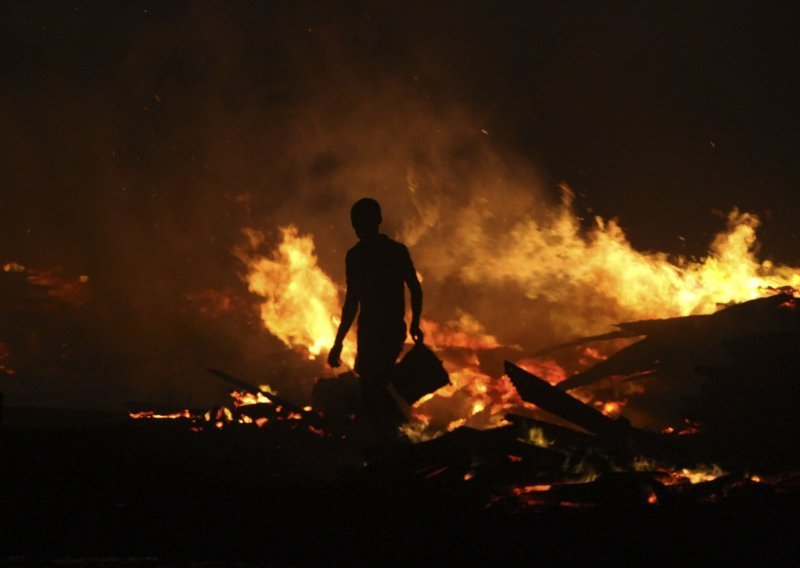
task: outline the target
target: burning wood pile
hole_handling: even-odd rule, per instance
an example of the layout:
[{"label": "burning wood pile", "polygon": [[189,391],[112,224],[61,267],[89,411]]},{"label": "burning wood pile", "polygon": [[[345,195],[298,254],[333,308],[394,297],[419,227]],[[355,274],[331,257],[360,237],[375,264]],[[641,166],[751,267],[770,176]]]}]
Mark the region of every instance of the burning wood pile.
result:
[{"label": "burning wood pile", "polygon": [[[800,314],[796,292],[785,288],[763,298],[729,306],[713,314],[619,324],[619,331],[558,346],[538,355],[543,356],[572,346],[636,338],[640,339],[584,371],[573,374],[555,386],[519,365],[506,361],[501,386],[493,394],[504,401],[491,407],[501,414],[481,429],[455,423],[431,438],[414,435],[414,414],[433,394],[427,395],[410,408],[411,421],[398,444],[364,445],[365,432],[342,393],[356,392],[352,373],[327,382],[328,390],[317,401],[317,407],[295,405],[265,388],[259,388],[218,370],[209,371],[235,387],[234,406],[203,411],[131,407],[132,418],[176,418],[196,431],[232,428],[280,429],[288,436],[312,436],[328,442],[362,444],[366,463],[353,474],[362,479],[414,479],[467,497],[477,505],[515,509],[533,507],[582,507],[602,505],[653,506],[795,491],[800,483],[800,440],[800,415],[795,407],[800,399]],[[622,415],[612,418],[604,405],[588,404],[569,393],[594,390],[596,394],[624,385],[652,382],[651,394],[629,402]],[[683,426],[656,430],[634,426],[625,415],[665,416],[663,400],[675,405],[668,419],[680,418]]]}]

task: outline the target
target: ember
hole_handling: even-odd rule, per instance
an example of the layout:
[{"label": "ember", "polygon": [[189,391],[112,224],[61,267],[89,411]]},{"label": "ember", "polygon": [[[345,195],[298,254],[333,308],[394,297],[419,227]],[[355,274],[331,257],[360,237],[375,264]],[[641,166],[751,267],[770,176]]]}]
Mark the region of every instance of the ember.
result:
[{"label": "ember", "polygon": [[0,342],[0,374],[11,375],[17,374],[12,366],[13,356],[11,352],[9,347],[4,343]]}]

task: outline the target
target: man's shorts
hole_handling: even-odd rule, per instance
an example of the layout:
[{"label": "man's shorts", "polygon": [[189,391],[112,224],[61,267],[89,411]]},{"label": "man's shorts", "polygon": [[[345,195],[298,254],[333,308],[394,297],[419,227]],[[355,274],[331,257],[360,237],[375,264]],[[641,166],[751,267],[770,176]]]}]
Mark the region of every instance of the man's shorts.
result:
[{"label": "man's shorts", "polygon": [[375,329],[358,327],[358,351],[355,366],[355,370],[361,377],[371,381],[388,382],[394,370],[397,359],[403,348],[406,336],[405,321],[401,323]]}]

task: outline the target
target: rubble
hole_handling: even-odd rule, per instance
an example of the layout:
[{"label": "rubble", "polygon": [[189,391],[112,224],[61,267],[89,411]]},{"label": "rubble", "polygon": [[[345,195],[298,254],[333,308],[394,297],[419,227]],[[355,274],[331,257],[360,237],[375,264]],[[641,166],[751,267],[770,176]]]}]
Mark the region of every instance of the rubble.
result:
[{"label": "rubble", "polygon": [[[142,418],[124,428],[62,432],[52,441],[32,431],[4,432],[5,453],[15,459],[4,480],[23,515],[3,528],[14,546],[56,554],[64,548],[37,539],[41,529],[70,538],[70,546],[98,551],[103,544],[83,539],[83,527],[120,526],[125,539],[108,544],[112,551],[135,544],[139,550],[209,556],[230,549],[255,560],[286,558],[287,565],[325,564],[345,553],[357,563],[379,563],[390,548],[396,559],[420,555],[443,563],[502,560],[589,563],[608,558],[657,563],[693,559],[699,545],[719,559],[730,560],[745,546],[760,557],[765,550],[784,553],[794,547],[800,498],[798,435],[798,334],[793,302],[779,298],[728,308],[715,316],[625,324],[626,333],[647,333],[645,348],[630,349],[593,375],[624,369],[643,381],[677,381],[665,368],[691,367],[694,373],[683,381],[698,381],[696,393],[685,400],[692,431],[657,433],[600,413],[594,406],[508,361],[506,375],[528,406],[506,416],[499,427],[483,430],[462,426],[417,444],[402,438],[375,443],[357,417],[343,414],[353,407],[354,375],[319,382],[316,399],[330,406],[303,406],[224,371],[208,371],[233,388],[233,405],[203,410],[151,404],[129,404],[130,415]],[[14,468],[29,470],[45,498],[28,500]],[[175,549],[175,542],[190,542],[192,549]],[[597,380],[626,381],[629,374]],[[713,362],[702,346],[717,350]]]},{"label": "rubble", "polygon": [[[522,399],[560,422],[519,414],[509,414],[500,427],[482,430],[462,426],[428,441],[413,444],[403,439],[375,444],[353,413],[358,409],[357,378],[353,374],[317,381],[313,407],[302,407],[220,370],[209,369],[210,373],[237,388],[235,408],[179,414],[201,431],[238,424],[269,429],[283,423],[283,436],[308,436],[361,448],[365,462],[348,473],[375,483],[395,483],[399,478],[429,485],[481,507],[512,509],[520,507],[633,507],[680,506],[688,502],[718,501],[758,493],[795,490],[775,476],[800,466],[797,456],[780,463],[761,459],[759,452],[749,453],[759,443],[800,455],[796,432],[800,431],[795,404],[800,398],[797,312],[793,295],[784,293],[726,308],[711,316],[697,316],[620,324],[620,331],[587,340],[641,336],[645,338],[556,386],[506,360],[505,372]],[[632,425],[625,417],[613,419],[564,391],[602,380],[666,380],[665,370],[689,365],[701,382],[697,396],[687,398],[687,420],[703,421],[703,431],[692,436],[653,432]],[[736,441],[717,448],[722,437],[737,431]],[[152,408],[153,414],[176,410]]]}]

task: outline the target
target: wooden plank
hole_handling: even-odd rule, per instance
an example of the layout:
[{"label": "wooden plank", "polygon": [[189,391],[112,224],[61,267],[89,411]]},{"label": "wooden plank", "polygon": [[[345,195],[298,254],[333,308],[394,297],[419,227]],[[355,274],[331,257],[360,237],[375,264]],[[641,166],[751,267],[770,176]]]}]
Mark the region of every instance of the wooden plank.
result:
[{"label": "wooden plank", "polygon": [[533,403],[542,409],[553,414],[590,432],[612,438],[628,437],[632,430],[628,420],[614,420],[536,376],[507,361],[505,361],[505,370],[523,400]]}]

